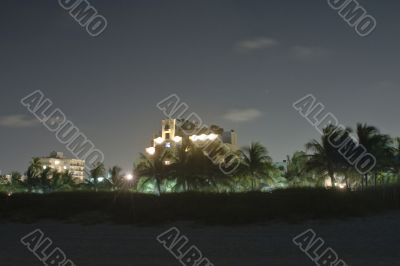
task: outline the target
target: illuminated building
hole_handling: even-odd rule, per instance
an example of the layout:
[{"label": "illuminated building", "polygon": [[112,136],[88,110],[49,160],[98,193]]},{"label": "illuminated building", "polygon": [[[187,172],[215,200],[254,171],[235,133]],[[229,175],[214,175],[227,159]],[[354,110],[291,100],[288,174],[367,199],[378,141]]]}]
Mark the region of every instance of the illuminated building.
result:
[{"label": "illuminated building", "polygon": [[75,159],[71,159],[65,158],[62,152],[53,152],[47,157],[43,157],[39,158],[43,169],[51,168],[52,169],[59,173],[64,173],[62,172],[68,171],[72,174],[73,178],[79,181],[79,182],[83,182],[84,178],[84,173],[85,161],[83,160]]},{"label": "illuminated building", "polygon": [[[188,121],[172,119],[161,120],[161,129],[158,134],[155,135],[151,141],[151,146],[145,149],[148,155],[154,155],[157,147],[162,145],[165,148],[172,148],[186,141],[198,142],[207,141],[215,141],[217,140],[235,150],[237,149],[237,135],[234,130],[226,131],[218,126],[214,125],[207,127],[200,127],[197,125]],[[170,162],[166,160],[166,164],[170,164]]]}]

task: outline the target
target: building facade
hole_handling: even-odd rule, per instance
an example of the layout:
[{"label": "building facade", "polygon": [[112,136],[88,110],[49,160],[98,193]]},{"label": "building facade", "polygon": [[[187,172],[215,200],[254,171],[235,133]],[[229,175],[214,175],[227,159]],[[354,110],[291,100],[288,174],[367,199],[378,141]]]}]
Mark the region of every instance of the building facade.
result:
[{"label": "building facade", "polygon": [[50,168],[60,173],[67,171],[69,171],[77,182],[83,182],[84,180],[84,172],[85,162],[84,160],[74,159],[65,158],[62,152],[53,152],[47,157],[42,157],[41,156],[40,161],[44,169]]},{"label": "building facade", "polygon": [[226,131],[221,127],[214,125],[207,127],[201,127],[189,121],[174,119],[166,119],[161,121],[161,129],[158,133],[154,135],[151,141],[151,146],[146,149],[147,154],[151,155],[155,153],[156,147],[162,145],[166,148],[171,148],[177,145],[179,145],[186,141],[198,142],[207,141],[217,141],[227,146],[233,150],[237,150],[237,135],[234,130]]}]

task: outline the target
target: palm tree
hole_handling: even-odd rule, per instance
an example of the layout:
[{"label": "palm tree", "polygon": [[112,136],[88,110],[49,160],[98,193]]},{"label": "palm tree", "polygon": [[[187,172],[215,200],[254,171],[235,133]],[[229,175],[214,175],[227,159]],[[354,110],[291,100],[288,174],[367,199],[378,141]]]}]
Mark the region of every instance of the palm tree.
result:
[{"label": "palm tree", "polygon": [[307,171],[307,163],[309,158],[304,151],[296,151],[291,157],[287,156],[287,168],[284,176],[291,186],[311,186],[320,185],[322,180],[320,178],[316,180],[312,177],[314,177],[313,171]]},{"label": "palm tree", "polygon": [[40,176],[43,170],[43,168],[39,158],[33,158],[32,161],[31,161],[26,173],[27,178],[26,183],[30,191],[36,186],[40,183]]},{"label": "palm tree", "polygon": [[[202,148],[193,145],[193,149],[191,151],[191,155],[189,159],[187,168],[189,169],[189,173],[188,178],[186,178],[190,190],[198,190],[203,189],[209,192],[225,190],[230,186],[230,178],[222,172],[219,168],[218,162],[219,158],[215,157],[210,153]],[[207,149],[215,151],[220,144],[221,143],[215,142],[210,144]]]},{"label": "palm tree", "polygon": [[28,177],[39,177],[39,176],[43,169],[42,165],[39,158],[33,158],[32,161],[31,161],[26,174],[27,174]]},{"label": "palm tree", "polygon": [[163,179],[167,177],[167,167],[164,162],[168,155],[169,157],[169,152],[161,147],[157,147],[154,154],[150,155],[140,154],[139,164],[135,165],[135,169],[136,175],[140,178],[148,178],[144,183],[152,179],[155,179],[158,195],[162,194],[161,193],[161,183]]},{"label": "palm tree", "polygon": [[103,163],[97,163],[91,171],[90,169],[90,182],[94,187],[96,191],[98,190],[99,178],[102,177],[104,178],[105,172],[105,167]]},{"label": "palm tree", "polygon": [[[358,184],[357,180],[358,172],[357,172],[353,161],[351,161],[352,157],[348,158],[346,152],[350,150],[351,150],[358,145],[355,140],[351,137],[350,138],[350,133],[353,131],[349,128],[347,128],[344,137],[343,146],[339,147],[340,154],[337,159],[336,170],[337,173],[343,175],[346,186],[347,189],[351,189],[352,186]],[[355,179],[353,178],[356,177]]]},{"label": "palm tree", "polygon": [[348,129],[344,129],[344,130],[332,125],[330,125],[323,129],[323,134],[321,137],[321,141],[313,140],[306,144],[306,150],[313,152],[309,156],[309,158],[306,164],[306,170],[311,172],[311,170],[316,172],[318,176],[323,177],[329,177],[331,181],[332,187],[335,187],[336,180],[335,177],[335,173],[340,172],[343,166],[343,156],[339,153],[338,148],[336,148],[331,144],[330,139],[335,139],[337,138],[346,139],[349,133]]},{"label": "palm tree", "polygon": [[392,165],[393,172],[397,175],[397,180],[398,184],[400,181],[400,138],[398,137],[394,139],[394,143],[395,145],[393,150]]},{"label": "palm tree", "polygon": [[56,172],[54,172],[51,179],[50,186],[53,191],[62,190],[60,191],[66,190],[70,190],[76,186],[76,181],[73,176],[71,172],[67,171],[66,171],[62,173]]},{"label": "palm tree", "polygon": [[189,187],[189,182],[194,179],[192,177],[193,172],[192,169],[193,165],[191,164],[193,157],[193,150],[195,147],[191,145],[190,146],[189,142],[183,144],[176,147],[172,156],[173,158],[173,164],[171,167],[171,174],[176,180],[175,190],[179,190],[188,191],[190,186]]},{"label": "palm tree", "polygon": [[374,176],[374,183],[375,189],[377,186],[377,178],[380,173],[384,172],[388,172],[392,169],[393,165],[393,160],[395,152],[395,150],[392,145],[393,141],[389,135],[380,134],[379,136],[379,140],[376,146],[374,146],[372,153],[375,156],[376,160],[376,165],[372,171]]},{"label": "palm tree", "polygon": [[0,175],[0,188],[1,186],[5,186],[9,185],[10,182],[9,181],[5,175]]},{"label": "palm tree", "polygon": [[249,146],[243,148],[241,152],[242,158],[243,169],[244,173],[248,175],[252,178],[251,183],[251,190],[255,190],[255,181],[259,180],[260,178],[268,175],[268,171],[272,166],[272,160],[268,153],[267,149],[258,142],[254,142]]},{"label": "palm tree", "polygon": [[[366,151],[374,156],[376,160],[376,166],[372,171],[375,177],[375,187],[376,185],[376,176],[378,172],[388,167],[388,163],[390,159],[392,152],[390,148],[391,138],[387,135],[382,135],[376,127],[365,124],[357,123],[357,132],[358,143],[364,147]],[[369,173],[365,173],[363,182],[362,180],[362,185],[368,186],[368,177]]]},{"label": "palm tree", "polygon": [[109,169],[109,176],[110,176],[113,187],[113,189],[118,189],[122,187],[123,187],[124,182],[123,177],[121,173],[122,172],[122,168],[118,166],[113,166],[113,167]]},{"label": "palm tree", "polygon": [[46,168],[40,173],[38,185],[42,191],[46,192],[50,190],[51,182],[52,177],[54,172],[53,171],[51,168]]},{"label": "palm tree", "polygon": [[15,188],[21,188],[23,186],[22,177],[21,173],[14,171],[15,172],[11,172],[11,178],[10,182],[12,187]]}]

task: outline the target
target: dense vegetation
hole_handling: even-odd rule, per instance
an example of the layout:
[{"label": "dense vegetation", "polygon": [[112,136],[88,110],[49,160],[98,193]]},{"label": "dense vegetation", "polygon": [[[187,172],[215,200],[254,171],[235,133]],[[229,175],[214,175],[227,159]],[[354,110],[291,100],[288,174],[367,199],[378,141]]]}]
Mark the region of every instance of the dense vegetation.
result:
[{"label": "dense vegetation", "polygon": [[336,219],[369,215],[400,208],[400,187],[387,187],[354,192],[350,191],[327,190],[320,188],[302,188],[277,190],[273,193],[250,192],[244,193],[200,193],[196,192],[178,193],[165,193],[160,196],[116,191],[117,192],[61,192],[45,194],[29,193],[16,194],[10,197],[4,194],[0,194],[0,221],[25,222],[29,223],[47,219],[89,224],[109,222],[127,224],[139,224],[148,225],[156,223],[169,223],[179,221],[192,221],[197,223],[231,225],[254,223],[263,223],[275,221],[296,222],[315,219]]},{"label": "dense vegetation", "polygon": [[[313,140],[306,144],[306,150],[296,152],[286,160],[286,164],[274,164],[266,148],[259,143],[253,143],[237,152],[241,162],[240,166],[233,174],[227,175],[220,171],[218,164],[213,163],[204,153],[202,149],[190,142],[186,142],[171,149],[158,148],[153,155],[141,154],[139,159],[134,165],[134,180],[126,179],[118,165],[106,170],[104,164],[97,164],[84,182],[77,183],[69,172],[61,173],[53,172],[50,168],[44,169],[37,158],[33,159],[24,176],[17,172],[11,173],[11,178],[0,176],[0,190],[8,193],[21,192],[49,192],[78,190],[111,191],[117,190],[159,194],[167,192],[232,192],[271,191],[275,189],[293,187],[324,187],[327,179],[332,185],[353,190],[358,190],[370,186],[389,185],[398,183],[400,179],[400,138],[394,139],[387,135],[381,134],[377,128],[363,124],[358,124],[354,134],[354,138],[346,145],[361,145],[376,158],[376,165],[369,172],[361,174],[344,157],[337,148],[333,147],[327,139],[333,134],[343,138],[353,133],[351,129],[342,129],[331,126],[326,127],[320,140]],[[167,158],[169,163],[164,163]]]},{"label": "dense vegetation", "polygon": [[[172,222],[186,220],[216,224],[237,224],[263,222],[274,220],[297,221],[308,219],[335,218],[364,215],[400,208],[400,186],[398,186],[400,175],[400,140],[380,133],[376,127],[358,124],[353,139],[340,149],[362,145],[376,160],[376,165],[367,172],[361,173],[343,156],[343,152],[331,144],[329,138],[333,136],[337,139],[345,138],[352,134],[352,130],[329,126],[325,128],[320,140],[313,140],[306,144],[306,151],[298,151],[288,157],[285,164],[274,164],[266,148],[259,143],[254,143],[237,151],[241,164],[234,173],[226,175],[204,154],[204,150],[190,142],[186,142],[169,149],[157,148],[153,154],[141,154],[134,166],[133,177],[124,175],[120,167],[114,166],[107,170],[103,164],[95,165],[84,182],[77,182],[69,172],[59,173],[42,166],[38,158],[33,159],[24,175],[14,171],[10,176],[0,176],[0,220],[29,222],[44,219],[60,219],[66,221],[90,223],[105,222],[144,224]],[[332,189],[326,189],[327,179],[332,185]]]}]

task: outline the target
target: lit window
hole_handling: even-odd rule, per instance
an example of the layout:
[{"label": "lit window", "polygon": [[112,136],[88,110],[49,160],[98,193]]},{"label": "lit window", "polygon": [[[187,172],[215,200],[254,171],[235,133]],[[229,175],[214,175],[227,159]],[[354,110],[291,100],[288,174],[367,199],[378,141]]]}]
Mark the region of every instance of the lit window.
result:
[{"label": "lit window", "polygon": [[172,163],[168,160],[165,160],[164,163],[166,165],[170,165]]},{"label": "lit window", "polygon": [[54,163],[56,164],[54,165],[59,165],[60,163],[59,159],[58,161],[57,159]]}]

